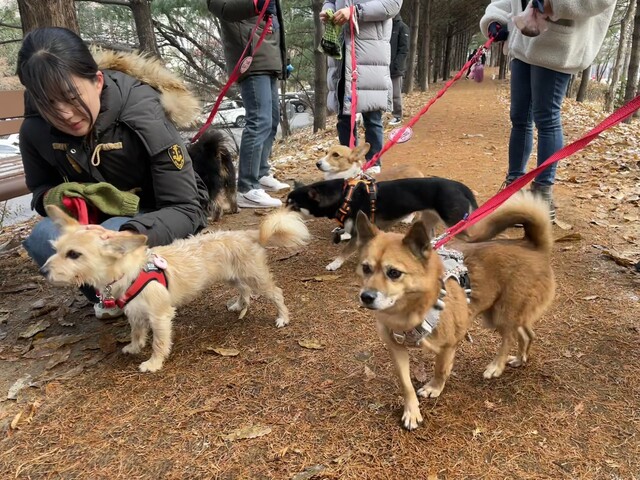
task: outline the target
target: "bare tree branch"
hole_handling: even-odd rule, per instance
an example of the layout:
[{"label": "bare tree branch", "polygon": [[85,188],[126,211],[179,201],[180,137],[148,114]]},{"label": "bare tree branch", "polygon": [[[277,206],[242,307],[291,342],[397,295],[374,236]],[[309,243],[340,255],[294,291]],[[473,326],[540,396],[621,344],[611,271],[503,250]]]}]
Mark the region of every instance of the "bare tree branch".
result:
[{"label": "bare tree branch", "polygon": [[131,3],[127,0],[75,0],[76,2],[80,2],[82,1],[108,5],[112,5],[123,6],[131,8]]},{"label": "bare tree branch", "polygon": [[0,45],[8,44],[13,43],[17,43],[22,41],[21,37],[20,39],[15,39],[0,41]]},{"label": "bare tree branch", "polygon": [[21,30],[23,28],[19,25],[16,25],[4,23],[5,22],[0,22],[0,27],[4,27],[9,28]]}]

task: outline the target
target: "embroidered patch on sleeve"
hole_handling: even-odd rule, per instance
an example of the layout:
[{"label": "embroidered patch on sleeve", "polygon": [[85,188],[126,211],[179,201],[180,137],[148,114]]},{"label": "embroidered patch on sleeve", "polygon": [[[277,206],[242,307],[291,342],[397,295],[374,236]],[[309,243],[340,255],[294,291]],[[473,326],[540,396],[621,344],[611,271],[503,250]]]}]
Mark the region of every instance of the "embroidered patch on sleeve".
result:
[{"label": "embroidered patch on sleeve", "polygon": [[175,144],[168,148],[168,153],[171,160],[177,169],[181,170],[184,166],[185,160],[183,152],[181,146],[177,144]]}]

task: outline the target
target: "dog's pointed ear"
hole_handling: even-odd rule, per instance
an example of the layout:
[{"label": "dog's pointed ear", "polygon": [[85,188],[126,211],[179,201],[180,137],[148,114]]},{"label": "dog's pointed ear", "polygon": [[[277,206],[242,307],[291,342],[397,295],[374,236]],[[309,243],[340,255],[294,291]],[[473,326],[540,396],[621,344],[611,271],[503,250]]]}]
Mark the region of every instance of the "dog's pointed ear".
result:
[{"label": "dog's pointed ear", "polygon": [[354,159],[359,160],[364,160],[365,156],[368,152],[370,148],[370,144],[369,143],[365,143],[355,147],[352,151],[351,155]]},{"label": "dog's pointed ear", "polygon": [[419,221],[413,224],[408,232],[403,239],[403,243],[418,259],[423,260],[427,257],[431,249],[431,239],[426,225],[423,222]]},{"label": "dog's pointed ear", "polygon": [[117,257],[121,257],[126,254],[146,245],[147,241],[147,236],[140,234],[133,234],[126,232],[114,232],[105,242],[106,250]]},{"label": "dog's pointed ear", "polygon": [[46,205],[45,208],[48,217],[53,221],[55,225],[62,229],[66,229],[75,227],[79,226],[79,222],[75,219],[65,213],[62,209],[55,205]]},{"label": "dog's pointed ear", "polygon": [[297,189],[305,186],[306,185],[302,182],[297,180],[294,180],[294,189]]},{"label": "dog's pointed ear", "polygon": [[357,216],[356,221],[356,225],[357,241],[359,246],[363,246],[365,245],[378,234],[378,230],[376,226],[371,224],[366,214],[359,210]]}]

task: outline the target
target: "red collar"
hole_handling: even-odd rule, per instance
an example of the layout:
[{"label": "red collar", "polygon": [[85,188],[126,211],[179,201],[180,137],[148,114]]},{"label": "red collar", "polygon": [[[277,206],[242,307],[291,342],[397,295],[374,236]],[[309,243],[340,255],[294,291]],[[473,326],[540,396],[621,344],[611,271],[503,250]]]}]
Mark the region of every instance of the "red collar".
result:
[{"label": "red collar", "polygon": [[111,288],[108,285],[104,295],[99,295],[102,305],[106,308],[113,308],[117,306],[122,309],[132,300],[151,282],[156,281],[166,288],[168,288],[168,280],[164,268],[166,268],[166,261],[162,258],[154,255],[153,260],[148,262],[143,268],[137,277],[121,297],[114,299],[110,292]]}]

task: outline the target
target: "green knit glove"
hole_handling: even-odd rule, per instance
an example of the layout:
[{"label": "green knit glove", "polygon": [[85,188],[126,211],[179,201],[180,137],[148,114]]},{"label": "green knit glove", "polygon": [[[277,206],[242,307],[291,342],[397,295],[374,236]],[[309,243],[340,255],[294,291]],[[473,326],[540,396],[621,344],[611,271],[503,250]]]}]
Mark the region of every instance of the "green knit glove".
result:
[{"label": "green knit glove", "polygon": [[65,182],[49,189],[45,194],[43,200],[43,206],[54,205],[62,209],[66,214],[71,214],[64,205],[62,200],[64,196],[76,196],[84,190],[84,185],[77,182]]},{"label": "green knit glove", "polygon": [[325,12],[329,20],[325,25],[325,30],[318,48],[321,52],[338,60],[342,59],[342,47],[341,49],[342,41],[341,37],[342,31],[342,27],[333,23],[333,19],[334,13],[332,9],[327,9]]},{"label": "green knit glove", "polygon": [[104,182],[92,184],[85,184],[84,192],[80,195],[68,195],[71,196],[81,196],[99,210],[104,213],[111,216],[118,216],[133,217],[138,213],[139,197],[132,193],[119,190],[111,184]]}]

